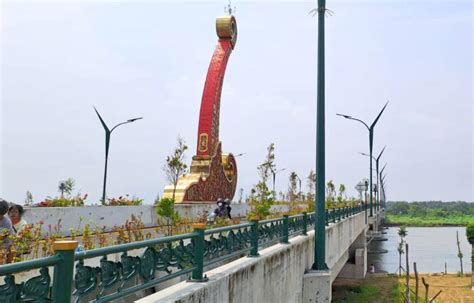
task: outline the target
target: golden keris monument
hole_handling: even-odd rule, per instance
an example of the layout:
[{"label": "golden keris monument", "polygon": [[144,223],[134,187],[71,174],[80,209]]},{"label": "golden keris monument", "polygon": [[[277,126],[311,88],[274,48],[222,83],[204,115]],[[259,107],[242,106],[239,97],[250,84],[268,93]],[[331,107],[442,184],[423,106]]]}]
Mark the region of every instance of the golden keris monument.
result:
[{"label": "golden keris monument", "polygon": [[[232,199],[235,193],[237,182],[237,167],[235,157],[230,153],[222,153],[219,137],[219,122],[221,93],[225,73],[228,60],[237,41],[237,25],[233,15],[217,17],[216,22],[216,31],[219,39],[210,63],[203,92],[200,111],[196,154],[193,158],[189,173],[184,175],[179,178],[175,192],[175,202],[213,202],[220,198],[227,199]],[[163,197],[168,199],[173,197],[174,185],[167,185]]]}]

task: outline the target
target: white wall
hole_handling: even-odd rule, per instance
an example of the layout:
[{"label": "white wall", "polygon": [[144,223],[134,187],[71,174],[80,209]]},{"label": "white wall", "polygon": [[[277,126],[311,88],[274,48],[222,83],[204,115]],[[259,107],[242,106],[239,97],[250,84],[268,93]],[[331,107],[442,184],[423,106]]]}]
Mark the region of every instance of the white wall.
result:
[{"label": "white wall", "polygon": [[[96,225],[101,228],[104,227],[109,231],[115,225],[122,225],[133,215],[140,217],[146,227],[152,226],[156,226],[158,217],[156,213],[156,207],[152,205],[143,205],[141,206],[94,206],[72,207],[39,207],[25,208],[24,219],[30,224],[36,224],[42,221],[45,229],[50,225],[54,227],[60,222],[60,230],[62,234],[68,235],[70,227],[77,229],[82,219],[81,227],[88,223],[94,226]],[[216,207],[215,203],[182,203],[175,204],[175,208],[182,217],[193,219],[201,215],[205,211],[212,212]],[[233,217],[245,217],[251,208],[246,204],[231,204],[232,209],[231,213]],[[280,211],[287,211],[287,205],[274,205],[271,210]]]}]

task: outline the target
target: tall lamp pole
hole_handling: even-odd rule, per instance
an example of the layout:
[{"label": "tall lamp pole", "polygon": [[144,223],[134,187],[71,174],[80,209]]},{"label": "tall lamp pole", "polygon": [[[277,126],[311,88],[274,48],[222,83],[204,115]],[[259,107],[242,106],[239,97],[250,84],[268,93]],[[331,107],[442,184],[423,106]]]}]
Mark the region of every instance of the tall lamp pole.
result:
[{"label": "tall lamp pole", "polygon": [[384,203],[386,202],[385,199],[386,201],[385,188],[385,179],[387,174],[386,174],[382,176],[381,177],[381,182],[383,186],[382,189],[383,189]]},{"label": "tall lamp pole", "polygon": [[144,118],[140,117],[136,118],[134,118],[120,123],[116,125],[111,129],[108,128],[108,127],[95,107],[94,108],[94,109],[105,131],[105,164],[104,175],[103,188],[101,204],[105,204],[106,194],[106,188],[107,172],[108,158],[110,142],[111,133],[118,127],[124,124],[131,123]]},{"label": "tall lamp pole", "polygon": [[276,174],[285,170],[286,170],[286,168],[282,168],[282,169],[276,171],[272,170],[271,173],[272,171],[273,185],[273,191],[276,196],[275,188],[276,178]]},{"label": "tall lamp pole", "polygon": [[[376,163],[376,174],[377,178],[376,189],[376,209],[378,210],[380,206],[380,195],[379,190],[380,192],[379,177],[379,161],[386,147],[385,145],[384,147],[376,158],[374,157],[371,158],[374,159]],[[365,153],[359,153],[362,155],[370,157],[371,156]]]},{"label": "tall lamp pole", "polygon": [[328,270],[325,260],[325,198],[325,31],[324,22],[326,7],[326,0],[318,0],[318,6],[317,10],[318,16],[318,50],[317,83],[317,110],[316,133],[316,194],[315,205],[316,213],[314,262],[312,266],[312,270]]},{"label": "tall lamp pole", "polygon": [[297,178],[299,182],[299,186],[298,199],[302,200],[301,199],[301,193],[302,195],[301,191],[301,187],[302,181],[298,175],[296,173],[296,178]]},{"label": "tall lamp pole", "polygon": [[373,214],[373,206],[372,187],[373,189],[372,180],[372,156],[373,146],[374,130],[375,126],[383,112],[388,104],[388,102],[387,102],[377,116],[373,123],[369,126],[363,121],[359,119],[353,117],[349,115],[342,114],[338,114],[336,115],[341,116],[347,119],[357,121],[361,123],[366,127],[369,132],[369,143],[370,165],[370,177],[369,181],[370,191],[369,190],[370,196],[370,215],[372,218]]},{"label": "tall lamp pole", "polygon": [[384,185],[382,177],[382,174],[386,167],[387,163],[385,163],[385,164],[382,168],[379,173],[380,183],[381,188],[380,188],[381,190],[381,194],[382,192],[384,196],[383,203],[383,207],[385,207],[385,198],[384,189]]}]

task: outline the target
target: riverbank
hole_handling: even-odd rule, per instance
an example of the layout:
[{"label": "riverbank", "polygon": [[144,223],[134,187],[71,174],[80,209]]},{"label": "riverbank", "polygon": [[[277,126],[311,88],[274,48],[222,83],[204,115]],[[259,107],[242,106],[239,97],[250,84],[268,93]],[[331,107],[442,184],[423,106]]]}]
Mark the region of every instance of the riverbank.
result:
[{"label": "riverbank", "polygon": [[474,222],[474,216],[457,216],[435,217],[428,216],[422,217],[418,217],[406,215],[399,215],[385,214],[385,226],[399,226],[426,227],[431,227],[454,226],[466,226],[470,222]]},{"label": "riverbank", "polygon": [[[333,302],[340,303],[346,302],[357,303],[394,303],[403,302],[403,298],[401,294],[404,290],[405,279],[394,275],[378,274],[374,275],[368,275],[364,280],[350,279],[336,279],[333,285]],[[436,298],[436,302],[474,302],[474,291],[471,290],[471,276],[460,277],[454,274],[442,275],[438,275],[420,274],[419,283],[419,301],[424,301],[425,295],[425,290],[420,278],[424,277],[429,286],[429,298],[433,298],[441,289],[441,294]],[[415,290],[415,280],[413,275],[410,280],[410,289]]]}]

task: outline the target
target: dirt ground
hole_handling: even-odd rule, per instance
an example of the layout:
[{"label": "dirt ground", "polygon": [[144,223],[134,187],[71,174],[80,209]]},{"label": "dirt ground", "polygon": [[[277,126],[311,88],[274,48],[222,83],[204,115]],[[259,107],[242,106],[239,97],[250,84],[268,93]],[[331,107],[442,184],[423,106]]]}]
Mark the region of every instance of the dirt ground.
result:
[{"label": "dirt ground", "polygon": [[[363,280],[349,279],[336,279],[333,285],[333,301],[338,302],[355,302],[380,303],[403,302],[402,296],[397,294],[403,291],[405,280],[392,275],[379,274],[369,275]],[[425,280],[429,285],[429,299],[433,298],[440,289],[443,292],[432,302],[441,303],[474,303],[474,291],[471,290],[471,276],[459,277],[455,274],[441,275],[424,275],[420,274],[419,281],[419,303],[425,302],[425,290],[420,278],[425,276]],[[363,294],[354,293],[354,289],[362,286],[370,286],[379,289],[375,295],[365,297]],[[415,279],[413,275],[410,279],[410,284],[413,291],[415,290]]]},{"label": "dirt ground", "polygon": [[[419,297],[425,300],[425,290],[420,277],[424,277],[427,284],[429,284],[429,299],[433,298],[438,293],[439,289],[443,292],[432,302],[467,303],[474,303],[474,292],[471,288],[471,276],[458,277],[456,274],[449,274],[447,275],[420,275],[419,280]],[[415,290],[415,278],[411,276],[410,282],[411,288]],[[400,279],[400,283],[405,283],[405,279]]]}]

